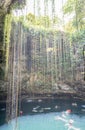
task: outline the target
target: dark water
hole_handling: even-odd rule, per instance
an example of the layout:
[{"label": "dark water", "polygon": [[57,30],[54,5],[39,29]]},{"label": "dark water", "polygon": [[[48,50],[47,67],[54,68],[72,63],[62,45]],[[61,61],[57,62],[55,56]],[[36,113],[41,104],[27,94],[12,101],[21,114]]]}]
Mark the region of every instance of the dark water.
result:
[{"label": "dark water", "polygon": [[[65,126],[65,122],[64,122],[61,120],[55,120],[56,115],[57,116],[62,117],[62,112],[66,113],[66,110],[70,109],[71,111],[71,113],[70,114],[66,116],[66,120],[72,119],[74,122],[74,124],[75,130],[78,130],[75,128],[80,128],[80,130],[85,130],[85,102],[78,101],[74,100],[76,101],[69,100],[71,101],[65,100],[47,100],[49,99],[43,100],[35,100],[35,101],[27,99],[28,100],[23,101],[21,105],[22,106],[21,108],[22,114],[19,118],[18,116],[18,126],[19,128],[15,130],[24,130],[24,126],[25,128],[25,130],[57,130],[68,130],[68,126]],[[0,130],[14,130],[14,126],[15,122],[14,120],[10,123],[12,124],[6,124],[5,121],[5,104],[1,104],[0,107]]]},{"label": "dark water", "polygon": [[6,104],[4,103],[0,103],[0,125],[1,125],[5,123],[5,119],[6,109]]},{"label": "dark water", "polygon": [[[60,100],[54,99],[56,100],[52,99],[54,100],[50,99],[52,100],[47,99],[45,100],[41,100],[43,101],[38,100],[34,101],[27,100],[22,103],[22,110],[24,115],[31,114],[40,113],[40,111],[42,108],[44,113],[53,112],[60,112],[64,111],[68,109],[71,109],[73,114],[79,115],[80,116],[84,116],[85,114],[85,110],[84,112],[85,106],[84,108],[85,102],[84,101],[80,102],[82,101],[78,101],[74,100],[76,101],[68,100]],[[37,110],[37,112],[34,112],[32,111],[34,107],[35,108],[38,107]],[[44,109],[44,108],[48,108],[49,109]]]}]

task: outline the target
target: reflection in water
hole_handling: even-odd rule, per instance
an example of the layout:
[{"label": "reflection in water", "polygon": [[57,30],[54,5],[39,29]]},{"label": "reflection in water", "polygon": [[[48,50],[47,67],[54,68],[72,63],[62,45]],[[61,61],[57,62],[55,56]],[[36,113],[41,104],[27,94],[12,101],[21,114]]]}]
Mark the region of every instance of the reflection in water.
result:
[{"label": "reflection in water", "polygon": [[48,99],[44,99],[46,100],[42,100],[42,102],[37,101],[39,100],[34,100],[33,102],[33,100],[30,102],[28,102],[28,100],[23,101],[22,104],[22,108],[21,108],[23,112],[23,115],[31,114],[31,115],[36,113],[31,110],[36,110],[38,115],[42,110],[43,113],[52,112],[60,112],[68,110],[66,109],[70,109],[72,110],[72,114],[76,114],[80,116],[84,116],[85,114],[84,110],[85,110],[83,106],[84,106],[85,102],[78,101],[74,100],[76,101],[69,100],[71,101],[67,100],[62,101],[64,100],[60,100],[54,99],[55,100],[51,99],[50,100]]},{"label": "reflection in water", "polygon": [[[48,130],[46,129],[53,130],[57,130],[55,129],[62,130],[79,130],[78,127],[81,130],[85,130],[85,113],[84,108],[85,102],[75,101],[69,101],[55,100],[51,100],[47,99],[45,100],[40,101],[38,100],[30,100],[28,103],[28,100],[24,100],[21,105],[22,105],[21,110],[19,113],[22,112],[20,117],[18,117],[17,125],[16,130],[24,130],[25,127],[25,130]],[[2,125],[0,128],[0,130],[13,130],[15,124],[16,124],[14,120],[13,120],[8,124]],[[4,105],[0,105],[0,124],[3,124],[5,121],[5,107]],[[77,105],[74,105],[75,104]]]}]

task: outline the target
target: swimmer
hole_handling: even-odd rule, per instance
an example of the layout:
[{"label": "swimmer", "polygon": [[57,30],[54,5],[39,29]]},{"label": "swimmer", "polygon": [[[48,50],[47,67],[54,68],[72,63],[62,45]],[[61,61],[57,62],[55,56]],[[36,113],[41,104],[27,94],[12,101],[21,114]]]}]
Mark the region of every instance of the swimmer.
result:
[{"label": "swimmer", "polygon": [[70,119],[68,123],[64,125],[67,126],[68,126],[68,130],[80,130],[80,128],[77,128],[73,126],[74,120]]},{"label": "swimmer", "polygon": [[59,116],[58,115],[57,117],[56,115],[55,120],[60,120],[67,123],[69,121],[64,118]]},{"label": "swimmer", "polygon": [[62,112],[62,117],[64,118],[68,117],[66,116],[71,113],[71,110],[69,109],[64,112]]},{"label": "swimmer", "polygon": [[69,114],[72,112],[71,109],[67,109],[69,110],[65,110],[67,111],[64,113]]},{"label": "swimmer", "polygon": [[23,113],[23,111],[20,111],[20,115],[24,114]]},{"label": "swimmer", "polygon": [[64,112],[62,112],[62,117],[65,118],[66,118],[66,116]]},{"label": "swimmer", "polygon": [[56,116],[55,119],[57,120],[61,120],[67,123],[69,121],[65,118],[67,118],[67,114],[71,113],[71,110],[69,109],[67,110],[65,111],[67,112],[62,112],[62,115],[60,116]]},{"label": "swimmer", "polygon": [[75,120],[70,119],[67,124],[64,125],[67,126],[72,126],[72,125],[74,121]]},{"label": "swimmer", "polygon": [[73,126],[69,126],[68,129],[69,130],[80,130],[80,128],[77,128]]}]

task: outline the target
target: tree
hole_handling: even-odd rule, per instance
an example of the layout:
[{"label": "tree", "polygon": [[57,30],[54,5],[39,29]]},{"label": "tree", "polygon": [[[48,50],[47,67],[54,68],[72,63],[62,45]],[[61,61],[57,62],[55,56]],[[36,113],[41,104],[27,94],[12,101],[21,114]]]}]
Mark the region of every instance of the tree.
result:
[{"label": "tree", "polygon": [[85,0],[67,0],[67,1],[63,8],[64,14],[70,14],[70,15],[74,14],[73,21],[73,26],[76,27],[77,30],[82,30],[80,29],[85,28]]},{"label": "tree", "polygon": [[35,16],[33,14],[29,13],[27,16],[28,23],[31,24],[35,24]]}]

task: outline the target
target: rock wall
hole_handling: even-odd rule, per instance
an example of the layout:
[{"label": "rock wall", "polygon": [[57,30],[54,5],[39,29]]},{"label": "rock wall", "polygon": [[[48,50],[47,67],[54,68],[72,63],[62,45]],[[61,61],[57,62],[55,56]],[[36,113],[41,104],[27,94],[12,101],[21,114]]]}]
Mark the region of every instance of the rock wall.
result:
[{"label": "rock wall", "polygon": [[0,79],[2,79],[4,74],[3,69],[3,61],[4,63],[3,54],[3,45],[4,31],[4,26],[5,16],[7,12],[5,9],[6,8],[3,8],[2,4],[3,5],[1,0],[0,5]]},{"label": "rock wall", "polygon": [[4,72],[3,71],[3,66],[5,65],[4,62],[6,57],[5,56],[6,52],[5,54],[6,49],[7,48],[3,47],[4,43],[4,31],[5,19],[6,15],[11,13],[11,10],[14,4],[17,3],[19,3],[15,5],[15,9],[16,8],[21,5],[23,4],[24,5],[25,4],[25,0],[0,0],[0,79],[3,79]]}]

